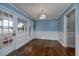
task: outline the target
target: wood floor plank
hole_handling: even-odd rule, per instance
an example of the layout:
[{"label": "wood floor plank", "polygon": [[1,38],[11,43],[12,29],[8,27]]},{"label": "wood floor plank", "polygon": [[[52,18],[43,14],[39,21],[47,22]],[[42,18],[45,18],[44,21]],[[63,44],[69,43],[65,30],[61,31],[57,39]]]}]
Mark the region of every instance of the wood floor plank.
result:
[{"label": "wood floor plank", "polygon": [[[15,55],[26,56],[75,56],[75,49],[73,48],[65,48],[56,40],[46,40],[38,39],[34,39],[32,40],[28,43],[24,45],[24,46],[20,48],[15,51],[17,54]],[[10,55],[10,54],[9,53],[9,55]]]}]

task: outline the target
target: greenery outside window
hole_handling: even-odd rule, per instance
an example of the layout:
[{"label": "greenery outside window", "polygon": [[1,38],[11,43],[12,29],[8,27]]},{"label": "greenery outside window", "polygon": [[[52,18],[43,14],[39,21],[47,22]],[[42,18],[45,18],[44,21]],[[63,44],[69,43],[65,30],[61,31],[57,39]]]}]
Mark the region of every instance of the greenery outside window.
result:
[{"label": "greenery outside window", "polygon": [[24,20],[20,18],[18,18],[18,31],[24,31]]}]

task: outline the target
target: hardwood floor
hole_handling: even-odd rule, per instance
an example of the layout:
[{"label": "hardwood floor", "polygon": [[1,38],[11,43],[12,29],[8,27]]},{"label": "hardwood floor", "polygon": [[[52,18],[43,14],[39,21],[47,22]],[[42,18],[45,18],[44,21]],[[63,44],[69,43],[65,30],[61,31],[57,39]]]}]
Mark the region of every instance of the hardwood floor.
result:
[{"label": "hardwood floor", "polygon": [[[32,40],[28,43],[26,44],[22,47],[8,55],[12,55],[23,56],[74,56],[75,54],[75,49],[73,48],[64,48],[58,41],[54,40],[44,40],[38,39],[34,39]],[[15,54],[12,54],[13,53]]]}]

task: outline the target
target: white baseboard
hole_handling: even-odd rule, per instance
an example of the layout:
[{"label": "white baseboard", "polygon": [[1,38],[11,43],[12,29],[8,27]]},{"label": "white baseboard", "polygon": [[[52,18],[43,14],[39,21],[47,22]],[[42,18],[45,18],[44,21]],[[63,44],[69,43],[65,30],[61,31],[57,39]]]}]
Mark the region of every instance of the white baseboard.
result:
[{"label": "white baseboard", "polygon": [[75,45],[71,44],[68,44],[68,48],[69,47],[75,48]]},{"label": "white baseboard", "polygon": [[66,48],[64,41],[64,32],[58,32],[58,34],[59,40],[58,40],[64,48],[65,46]]},{"label": "white baseboard", "polygon": [[58,40],[60,44],[64,47],[65,47],[63,42],[59,40]]}]

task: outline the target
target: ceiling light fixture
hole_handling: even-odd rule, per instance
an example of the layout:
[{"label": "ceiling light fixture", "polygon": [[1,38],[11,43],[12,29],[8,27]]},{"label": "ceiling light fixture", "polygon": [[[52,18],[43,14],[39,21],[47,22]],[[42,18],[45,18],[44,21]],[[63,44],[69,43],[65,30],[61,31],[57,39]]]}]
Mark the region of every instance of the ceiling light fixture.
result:
[{"label": "ceiling light fixture", "polygon": [[39,17],[41,19],[46,19],[46,15],[44,14],[44,10],[41,10],[41,13]]}]

